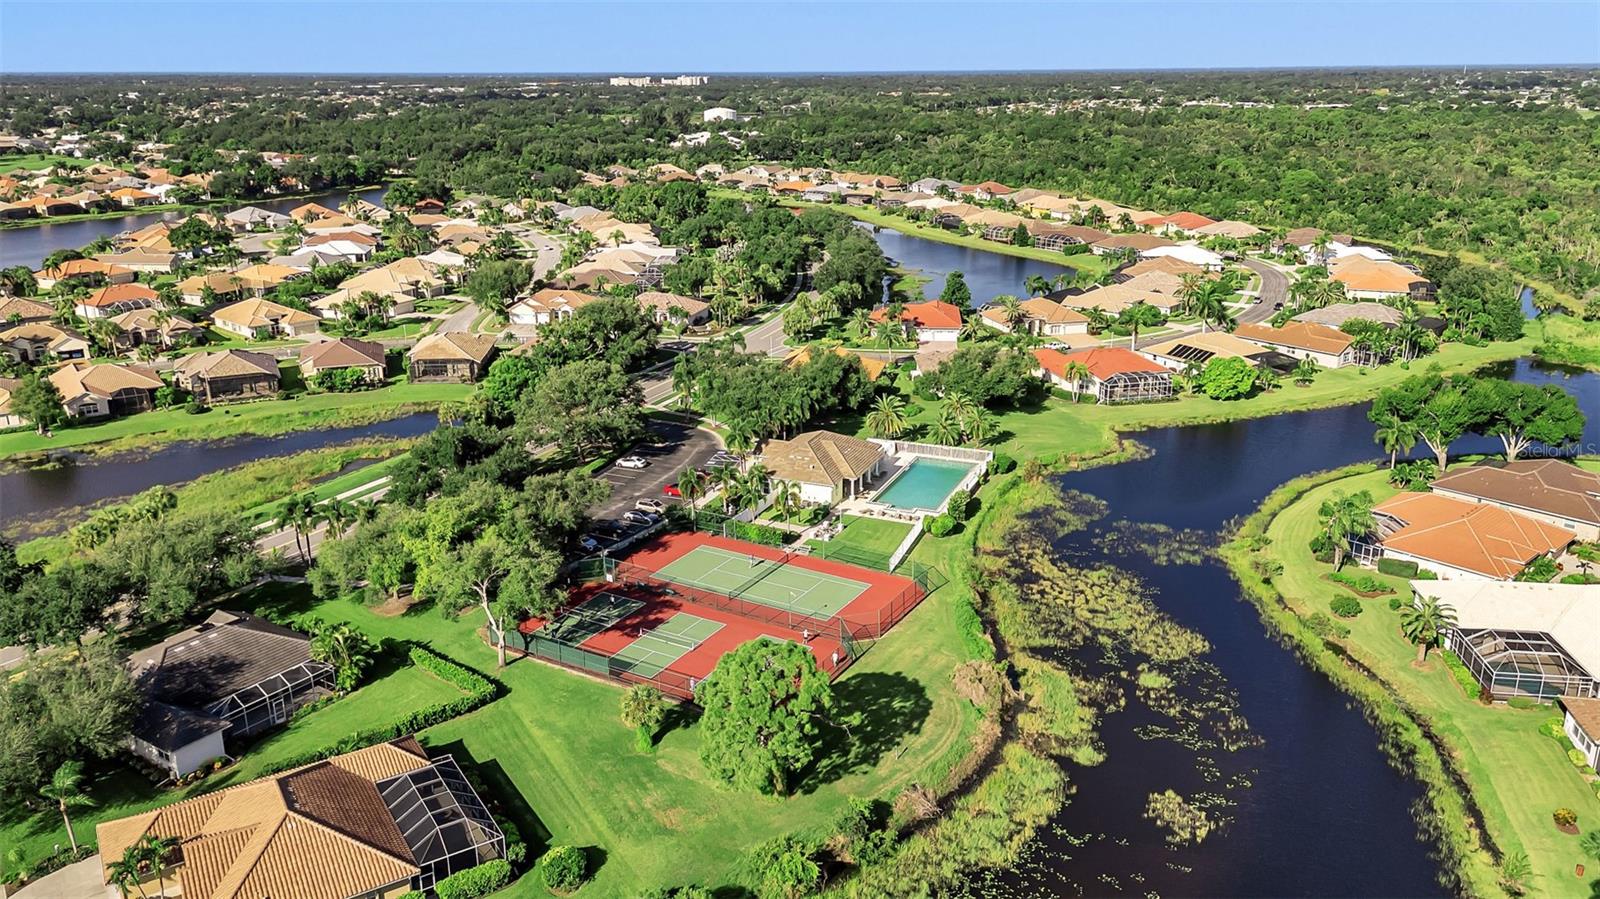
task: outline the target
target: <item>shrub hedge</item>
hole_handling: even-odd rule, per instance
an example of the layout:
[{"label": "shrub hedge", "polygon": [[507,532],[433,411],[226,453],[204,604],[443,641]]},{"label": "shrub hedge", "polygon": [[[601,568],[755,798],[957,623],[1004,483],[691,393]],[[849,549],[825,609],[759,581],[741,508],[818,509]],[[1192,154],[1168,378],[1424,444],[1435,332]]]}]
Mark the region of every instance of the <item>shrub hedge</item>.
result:
[{"label": "shrub hedge", "polygon": [[1469,699],[1478,699],[1481,694],[1481,687],[1457,655],[1449,650],[1441,650],[1441,655],[1451,673]]},{"label": "shrub hedge", "polygon": [[575,890],[583,881],[586,871],[586,860],[581,850],[569,845],[560,845],[552,848],[541,857],[538,866],[546,886],[554,891],[565,893]]},{"label": "shrub hedge", "polygon": [[1417,577],[1418,567],[1415,562],[1385,557],[1378,560],[1376,567],[1378,572],[1385,575],[1400,577],[1411,579]]},{"label": "shrub hedge", "polygon": [[439,899],[476,899],[499,890],[510,883],[512,872],[510,865],[504,859],[495,859],[454,874],[436,883],[434,891]]}]

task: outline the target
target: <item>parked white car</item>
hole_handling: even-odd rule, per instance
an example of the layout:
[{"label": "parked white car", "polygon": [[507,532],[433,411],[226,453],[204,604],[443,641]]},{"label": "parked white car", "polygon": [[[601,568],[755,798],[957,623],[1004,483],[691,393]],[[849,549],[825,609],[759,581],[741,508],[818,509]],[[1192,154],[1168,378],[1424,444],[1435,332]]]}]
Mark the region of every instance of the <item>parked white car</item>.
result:
[{"label": "parked white car", "polygon": [[660,515],[664,513],[666,509],[666,505],[661,501],[653,499],[641,499],[636,502],[635,509],[656,515]]},{"label": "parked white car", "polygon": [[646,459],[640,456],[634,455],[619,459],[616,463],[616,467],[627,469],[642,469],[647,467],[649,463]]},{"label": "parked white car", "polygon": [[646,526],[654,523],[658,520],[657,516],[653,515],[649,513],[635,510],[630,510],[622,515],[623,520],[638,525],[642,525]]}]

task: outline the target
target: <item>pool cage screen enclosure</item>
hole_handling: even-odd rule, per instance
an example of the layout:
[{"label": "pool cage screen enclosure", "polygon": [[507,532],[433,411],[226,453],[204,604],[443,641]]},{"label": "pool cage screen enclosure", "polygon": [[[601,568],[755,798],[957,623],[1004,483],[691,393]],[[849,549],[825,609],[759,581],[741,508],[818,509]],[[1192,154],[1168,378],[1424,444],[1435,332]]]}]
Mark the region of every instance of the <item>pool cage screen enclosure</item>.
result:
[{"label": "pool cage screen enclosure", "polygon": [[1598,696],[1596,680],[1550,635],[1539,631],[1458,628],[1450,630],[1446,643],[1495,701],[1504,701],[1520,696],[1547,702],[1561,696],[1592,697]]},{"label": "pool cage screen enclosure", "polygon": [[421,872],[414,880],[415,888],[425,890],[452,874],[505,855],[505,838],[485,806],[451,757],[443,756],[430,765],[378,784],[380,795],[393,816]]},{"label": "pool cage screen enclosure", "polygon": [[333,666],[317,661],[307,661],[209,704],[204,710],[205,714],[230,722],[229,737],[236,738],[250,735],[269,726],[282,723],[314,690],[333,690],[335,680]]}]

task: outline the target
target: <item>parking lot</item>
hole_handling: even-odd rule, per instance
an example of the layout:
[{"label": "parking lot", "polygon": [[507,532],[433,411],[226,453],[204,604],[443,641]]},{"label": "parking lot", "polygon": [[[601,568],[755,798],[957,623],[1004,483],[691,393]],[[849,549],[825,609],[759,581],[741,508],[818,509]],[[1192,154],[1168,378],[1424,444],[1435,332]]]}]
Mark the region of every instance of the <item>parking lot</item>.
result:
[{"label": "parking lot", "polygon": [[643,499],[653,499],[672,504],[678,501],[663,494],[663,487],[676,483],[683,469],[705,465],[722,449],[713,434],[678,422],[657,420],[649,423],[650,437],[621,456],[637,455],[649,463],[643,469],[628,469],[612,464],[598,474],[612,485],[612,496],[590,512],[596,524],[590,531],[597,536],[607,538],[601,541],[602,548],[643,528],[625,521],[621,517]]}]

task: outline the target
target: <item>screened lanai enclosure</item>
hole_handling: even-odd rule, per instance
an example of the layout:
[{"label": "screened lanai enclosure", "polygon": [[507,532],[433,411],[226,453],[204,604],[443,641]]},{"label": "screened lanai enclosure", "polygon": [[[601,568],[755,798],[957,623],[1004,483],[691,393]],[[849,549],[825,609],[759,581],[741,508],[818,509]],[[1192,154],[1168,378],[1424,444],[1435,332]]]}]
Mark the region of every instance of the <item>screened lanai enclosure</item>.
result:
[{"label": "screened lanai enclosure", "polygon": [[505,857],[505,838],[486,808],[451,756],[443,755],[430,765],[377,784],[381,796],[395,820],[421,871],[413,885],[417,890],[431,889],[439,879],[490,860]]},{"label": "screened lanai enclosure", "polygon": [[1128,371],[1118,373],[1101,380],[1096,393],[1097,401],[1102,404],[1134,403],[1170,399],[1175,394],[1171,374],[1166,372]]},{"label": "screened lanai enclosure", "polygon": [[297,707],[335,688],[334,670],[331,665],[318,661],[307,660],[241,689],[205,707],[204,713],[229,723],[228,736],[232,739],[250,735],[271,726],[283,723]]},{"label": "screened lanai enclosure", "polygon": [[1459,628],[1449,631],[1446,643],[1495,701],[1506,701],[1519,696],[1551,702],[1558,697],[1600,697],[1595,679],[1549,634],[1539,631]]}]

